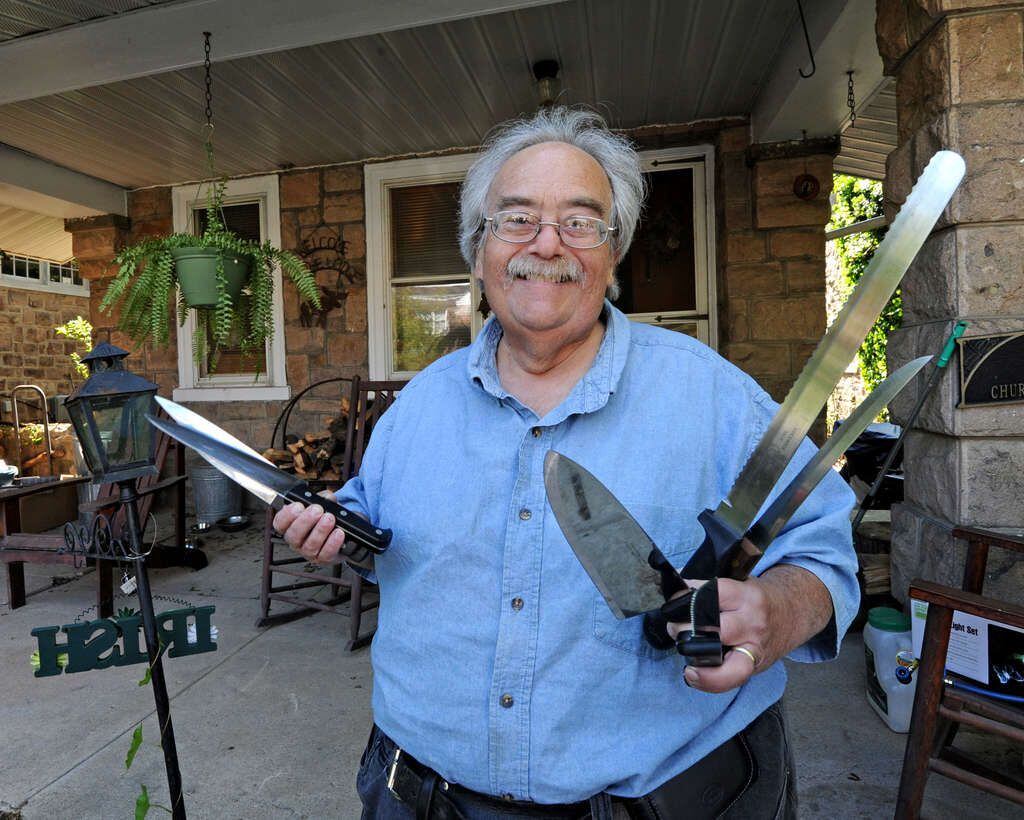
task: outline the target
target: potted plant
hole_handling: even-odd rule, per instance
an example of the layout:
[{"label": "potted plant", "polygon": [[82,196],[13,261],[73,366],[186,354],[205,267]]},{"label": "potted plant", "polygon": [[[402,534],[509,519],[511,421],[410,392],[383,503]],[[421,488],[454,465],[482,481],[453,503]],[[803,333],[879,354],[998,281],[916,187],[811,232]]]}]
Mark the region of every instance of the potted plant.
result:
[{"label": "potted plant", "polygon": [[[197,318],[193,349],[196,360],[201,363],[209,351],[212,370],[219,349],[234,337],[244,353],[260,351],[273,333],[272,307],[275,265],[294,283],[301,300],[319,308],[318,288],[311,272],[297,256],[269,244],[242,239],[226,227],[221,213],[226,182],[221,180],[211,183],[207,200],[205,226],[200,236],[182,233],[146,238],[121,250],[113,260],[118,270],[101,303],[101,310],[110,311],[119,306],[118,327],[138,343],[168,344],[169,338],[168,302],[175,291],[179,324],[184,324],[189,310],[195,310]],[[241,303],[239,297],[244,289],[249,298]]]}]

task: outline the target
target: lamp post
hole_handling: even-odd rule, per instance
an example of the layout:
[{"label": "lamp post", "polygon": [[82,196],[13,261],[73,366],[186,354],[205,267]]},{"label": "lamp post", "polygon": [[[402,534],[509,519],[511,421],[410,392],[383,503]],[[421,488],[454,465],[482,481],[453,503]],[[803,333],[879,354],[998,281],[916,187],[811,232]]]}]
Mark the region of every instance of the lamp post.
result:
[{"label": "lamp post", "polygon": [[155,615],[142,545],[142,534],[137,505],[136,481],[139,476],[155,474],[153,429],[145,416],[151,411],[157,385],[126,370],[124,362],[128,352],[108,343],[100,343],[82,359],[91,374],[65,401],[94,483],[116,482],[119,489],[119,503],[124,508],[127,534],[133,560],[145,640],[149,661],[173,816],[174,820],[184,820],[185,814],[180,775]]}]

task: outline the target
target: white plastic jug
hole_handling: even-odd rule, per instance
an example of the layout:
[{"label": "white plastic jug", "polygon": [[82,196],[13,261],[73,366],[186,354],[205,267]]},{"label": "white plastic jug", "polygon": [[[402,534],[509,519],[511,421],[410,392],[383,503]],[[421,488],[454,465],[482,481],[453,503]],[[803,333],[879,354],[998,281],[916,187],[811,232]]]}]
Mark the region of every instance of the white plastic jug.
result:
[{"label": "white plastic jug", "polygon": [[867,623],[864,628],[863,633],[866,669],[866,692],[868,701],[892,731],[906,733],[909,729],[916,683],[916,678],[906,685],[897,679],[896,670],[899,666],[897,654],[912,651],[911,618],[896,609],[885,607],[877,607],[869,610]]}]

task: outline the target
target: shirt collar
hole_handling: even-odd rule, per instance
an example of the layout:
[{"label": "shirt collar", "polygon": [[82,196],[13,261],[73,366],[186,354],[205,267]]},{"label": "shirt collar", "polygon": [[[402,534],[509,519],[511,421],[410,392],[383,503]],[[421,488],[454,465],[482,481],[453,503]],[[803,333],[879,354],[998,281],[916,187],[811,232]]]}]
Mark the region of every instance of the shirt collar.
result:
[{"label": "shirt collar", "polygon": [[[604,303],[605,334],[595,358],[587,372],[561,404],[549,413],[546,420],[553,425],[573,413],[591,413],[604,406],[617,387],[627,360],[631,332],[629,319],[606,299]],[[470,347],[467,368],[467,376],[485,391],[499,400],[514,399],[501,385],[497,370],[496,353],[503,331],[496,317],[491,315]]]}]

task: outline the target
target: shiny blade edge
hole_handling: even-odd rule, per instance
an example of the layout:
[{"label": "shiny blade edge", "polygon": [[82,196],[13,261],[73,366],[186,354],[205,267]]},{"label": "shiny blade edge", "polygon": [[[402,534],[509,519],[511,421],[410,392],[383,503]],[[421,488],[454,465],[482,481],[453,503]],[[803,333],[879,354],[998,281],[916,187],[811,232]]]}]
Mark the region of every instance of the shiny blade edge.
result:
[{"label": "shiny blade edge", "polygon": [[933,357],[929,355],[912,360],[887,377],[856,409],[808,462],[751,528],[747,536],[752,543],[763,551],[774,539],[810,493],[824,477],[832,466],[882,410]]},{"label": "shiny blade edge", "polygon": [[155,401],[175,422],[184,427],[193,429],[234,448],[252,457],[256,458],[277,469],[275,465],[250,446],[241,441],[216,424],[190,409],[173,401],[160,396],[154,396]]},{"label": "shiny blade edge", "polygon": [[859,282],[838,316],[817,347],[741,471],[728,495],[714,513],[737,532],[745,532],[787,465],[846,367],[897,286],[961,181],[965,168],[963,159],[953,151],[939,151],[930,160],[874,254]]},{"label": "shiny blade edge", "polygon": [[[151,416],[146,416],[153,426],[191,448],[213,467],[267,504],[273,506],[279,495],[274,489],[256,480],[247,473],[204,451],[205,441],[198,446],[193,436],[201,437],[221,446],[235,451],[239,456],[251,459],[255,457],[233,447],[216,441],[202,432],[176,422]],[[267,466],[276,470],[268,461]]]}]

